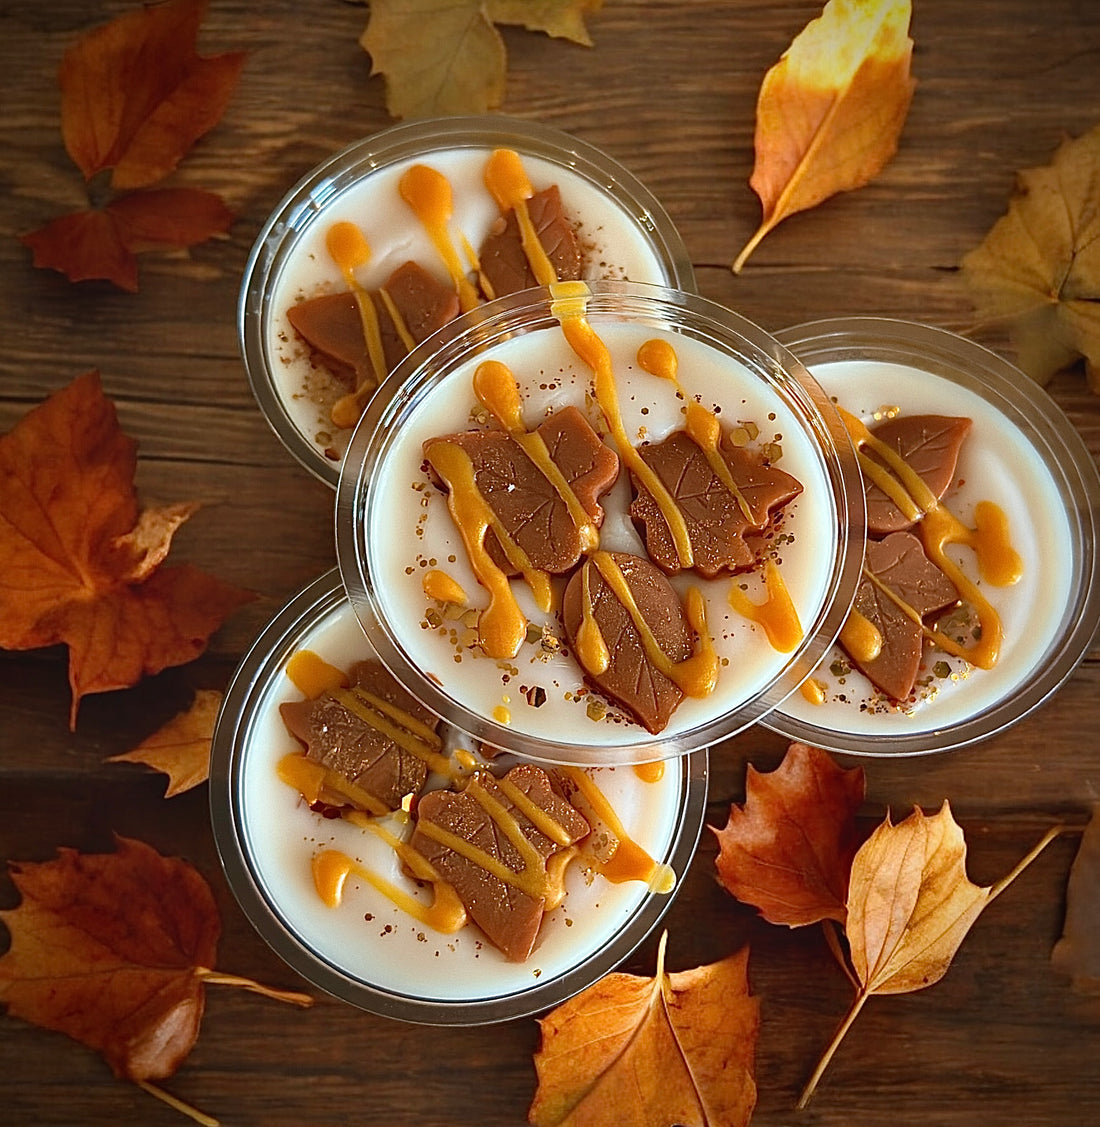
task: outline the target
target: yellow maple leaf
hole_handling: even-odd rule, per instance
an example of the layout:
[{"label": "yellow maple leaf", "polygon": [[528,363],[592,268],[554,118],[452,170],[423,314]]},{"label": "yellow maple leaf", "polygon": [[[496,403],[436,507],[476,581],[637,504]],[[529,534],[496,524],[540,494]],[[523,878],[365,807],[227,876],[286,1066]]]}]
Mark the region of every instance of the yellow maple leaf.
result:
[{"label": "yellow maple leaf", "polygon": [[189,709],[177,715],[132,750],[109,758],[108,762],[141,762],[170,776],[164,798],[171,797],[199,785],[208,778],[210,746],[223,694],[213,690],[198,690]]},{"label": "yellow maple leaf", "polygon": [[856,853],[850,874],[846,929],[853,968],[858,986],[855,1000],[803,1092],[798,1107],[805,1107],[837,1047],[870,996],[914,992],[942,979],[967,932],[987,905],[1002,892],[1061,831],[1053,827],[1008,875],[991,886],[976,886],[966,876],[966,843],[946,801],[936,815],[925,815],[919,808],[895,827],[888,816]]},{"label": "yellow maple leaf", "polygon": [[829,0],[819,17],[808,24],[766,76],[758,96],[755,138],[756,161],[750,184],[764,205],[762,223],[731,267],[737,273],[764,236],[789,215],[813,207],[839,191],[855,189],[872,180],[894,155],[916,84],[909,74],[913,42],[908,35],[911,0]]},{"label": "yellow maple leaf", "polygon": [[1091,389],[1100,394],[1100,129],[1099,125],[1086,134],[1061,144],[1048,166],[1021,171],[1006,214],[998,220],[980,245],[966,255],[961,263],[962,277],[972,294],[981,317],[1006,321],[1021,369],[1042,385],[1056,372],[1083,358]]},{"label": "yellow maple leaf", "polygon": [[507,62],[505,44],[495,24],[515,24],[584,45],[592,45],[583,18],[600,7],[601,0],[378,0],[371,0],[369,22],[359,41],[372,60],[372,73],[385,75],[387,109],[394,118],[413,118],[454,114],[478,114],[497,109],[503,100]]},{"label": "yellow maple leaf", "polygon": [[542,1040],[535,1059],[539,1082],[528,1120],[537,1127],[665,1127],[673,1123],[691,1127],[745,1127],[757,1100],[752,1066],[759,1023],[758,1001],[748,996],[747,949],[712,964],[673,974],[664,972],[666,935],[660,941],[656,977],[646,978],[623,973],[611,973],[540,1020]]}]

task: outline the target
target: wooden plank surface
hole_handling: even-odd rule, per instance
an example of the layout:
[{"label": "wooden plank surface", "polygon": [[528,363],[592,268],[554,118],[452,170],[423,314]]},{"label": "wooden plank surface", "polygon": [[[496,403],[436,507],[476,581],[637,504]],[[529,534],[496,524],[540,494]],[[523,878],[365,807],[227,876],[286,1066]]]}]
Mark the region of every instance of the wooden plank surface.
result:
[{"label": "wooden plank surface", "polygon": [[[213,885],[224,920],[221,967],[293,989],[302,985],[253,932],[220,875],[203,788],[164,802],[163,779],[139,768],[103,764],[167,720],[195,687],[221,687],[259,629],[296,588],[332,566],[331,493],[289,459],[255,408],[236,349],[236,291],[250,246],[270,210],[301,174],[339,147],[388,125],[381,84],[356,41],[368,17],[364,5],[328,0],[212,0],[202,51],[247,50],[249,63],[223,122],[186,160],[177,179],[222,193],[239,216],[228,236],[186,252],[143,255],[138,296],[36,270],[16,236],[83,202],[83,186],[60,141],[56,66],[74,35],[133,6],[124,2],[10,0],[0,7],[4,211],[0,217],[0,431],[80,372],[96,367],[141,451],[137,483],[145,501],[202,500],[204,507],[177,537],[176,555],[260,595],[230,620],[202,659],[130,689],[85,701],[76,733],[69,733],[64,651],[0,655],[0,857],[42,860],[60,845],[102,850],[121,832],[193,861]],[[687,244],[701,291],[770,330],[817,317],[884,314],[969,332],[974,320],[956,266],[1004,210],[1016,169],[1046,163],[1063,135],[1078,135],[1100,120],[1100,6],[1091,0],[916,0],[913,24],[917,93],[897,158],[874,183],[789,220],[763,242],[740,277],[728,265],[758,223],[759,205],[749,188],[755,97],[764,73],[820,6],[801,0],[609,0],[589,21],[593,50],[508,28],[507,113],[566,129],[625,163],[662,199]],[[1100,1120],[1100,1004],[1074,994],[1050,966],[1076,837],[1060,838],[981,919],[944,980],[927,992],[869,1002],[806,1113],[794,1114],[796,1095],[848,1004],[849,990],[815,929],[794,932],[766,926],[717,887],[708,832],[668,919],[671,968],[693,967],[750,942],[752,987],[763,1003],[755,1125],[1082,1125]],[[534,1020],[470,1029],[427,1030],[368,1015],[322,996],[308,1013],[211,987],[200,1042],[168,1088],[237,1127],[311,1124],[510,1125],[523,1122],[534,1088]],[[1094,650],[1054,701],[1015,728],[977,747],[933,758],[868,761],[868,820],[949,799],[971,842],[971,877],[985,884],[1003,875],[1054,820],[1081,824],[1100,793],[1100,655]],[[112,1076],[97,1057],[61,1036],[0,1019],[0,1123],[13,1127],[132,1123],[160,1127],[185,1120]],[[784,741],[758,728],[713,751],[708,822],[719,826],[744,792],[745,763],[774,767]],[[1057,377],[1050,390],[1094,453],[1100,455],[1100,408],[1076,370]],[[652,973],[655,936],[624,967]],[[0,908],[18,900],[4,877]],[[978,338],[1010,356],[1004,338]]]}]

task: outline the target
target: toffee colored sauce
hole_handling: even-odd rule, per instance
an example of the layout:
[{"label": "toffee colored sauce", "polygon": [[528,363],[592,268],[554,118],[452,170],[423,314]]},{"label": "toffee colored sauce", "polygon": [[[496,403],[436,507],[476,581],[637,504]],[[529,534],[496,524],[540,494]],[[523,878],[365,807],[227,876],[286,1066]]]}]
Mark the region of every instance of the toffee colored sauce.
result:
[{"label": "toffee colored sauce", "polygon": [[[928,556],[955,585],[962,599],[977,611],[981,636],[968,647],[921,623],[923,632],[942,649],[986,671],[996,666],[1003,640],[1003,626],[998,613],[976,584],[947,554],[946,548],[954,543],[968,546],[975,552],[980,578],[995,586],[1008,586],[1018,581],[1022,574],[1022,561],[1010,542],[1007,518],[999,506],[985,500],[975,507],[975,528],[968,528],[940,501],[915,471],[891,446],[876,439],[861,420],[841,409],[841,415],[859,454],[861,470],[911,519],[918,522],[917,529]],[[864,447],[872,450],[883,465],[866,456]]]},{"label": "toffee colored sauce", "polygon": [[742,616],[760,625],[764,630],[772,647],[779,653],[791,653],[803,639],[803,631],[798,614],[778,567],[770,557],[764,564],[765,598],[759,603],[753,602],[735,581],[731,584],[728,597],[730,605]]}]

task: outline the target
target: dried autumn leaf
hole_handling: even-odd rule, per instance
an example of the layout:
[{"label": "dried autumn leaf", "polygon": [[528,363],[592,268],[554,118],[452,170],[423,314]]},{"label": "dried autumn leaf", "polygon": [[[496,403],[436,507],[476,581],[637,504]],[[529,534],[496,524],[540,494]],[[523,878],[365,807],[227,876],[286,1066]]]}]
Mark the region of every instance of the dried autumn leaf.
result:
[{"label": "dried autumn leaf", "polygon": [[[124,15],[83,35],[66,53],[59,70],[62,135],[68,152],[87,180],[111,168],[110,185],[114,190],[144,188],[172,173],[196,141],[220,121],[240,75],[245,55],[233,52],[203,59],[195,50],[196,37],[207,7],[207,0],[168,0]],[[60,217],[19,239],[33,251],[35,267],[56,269],[73,281],[104,279],[131,293],[138,289],[136,253],[155,247],[189,247],[227,230],[233,218],[220,196],[194,187],[131,192],[109,199],[104,205]]]},{"label": "dried autumn leaf", "polygon": [[20,237],[20,241],[32,250],[35,267],[56,269],[74,282],[102,278],[131,293],[138,290],[136,253],[154,246],[190,247],[228,230],[234,217],[218,195],[194,188],[169,188],[124,194],[97,210],[91,209],[59,217],[36,231]]},{"label": "dried autumn leaf", "polygon": [[750,184],[763,203],[763,222],[732,264],[737,273],[763,237],[790,214],[812,208],[835,193],[863,186],[879,173],[894,155],[916,84],[909,73],[913,41],[908,36],[911,0],[829,0],[819,17],[808,24],[766,76],[758,96],[755,138],[755,165]]},{"label": "dried autumn leaf", "polygon": [[64,643],[69,647],[69,678],[72,691],[71,725],[83,695],[131,686],[143,676],[195,659],[230,612],[254,596],[189,566],[161,567],[176,529],[196,508],[192,503],[140,511],[133,482],[137,444],[121,432],[113,404],[103,394],[97,371],[81,376],[25,416],[12,431],[0,438],[0,648],[23,650]]},{"label": "dried autumn leaf", "polygon": [[858,851],[853,861],[849,887],[846,932],[858,988],[853,1005],[803,1092],[798,1107],[806,1106],[827,1064],[867,999],[873,995],[908,993],[934,984],[943,977],[967,932],[987,905],[1002,892],[1061,831],[1053,828],[1004,879],[991,886],[976,886],[966,876],[966,843],[946,801],[936,815],[925,815],[919,808],[895,827],[888,816]]},{"label": "dried autumn leaf", "polygon": [[387,110],[398,119],[462,113],[482,113],[499,108],[504,94],[507,62],[505,44],[495,24],[516,24],[588,46],[591,42],[584,24],[585,15],[599,8],[603,0],[535,0],[531,4],[517,0],[371,0],[369,21],[359,41],[372,60],[372,73],[385,75]]},{"label": "dried autumn leaf", "polygon": [[840,769],[825,751],[800,743],[791,743],[778,769],[762,774],[749,765],[746,780],[746,800],[743,806],[732,805],[726,827],[713,830],[720,844],[716,864],[720,882],[735,898],[757,907],[768,922],[795,927],[830,919],[844,923],[849,870],[859,842],[855,818],[866,792],[863,768]]},{"label": "dried autumn leaf", "polygon": [[1070,977],[1074,988],[1083,993],[1100,992],[1100,805],[1094,809],[1084,833],[1071,869],[1066,892],[1066,904],[1063,934],[1052,951],[1052,960],[1056,969]]},{"label": "dried autumn leaf", "polygon": [[1054,373],[1083,358],[1091,391],[1100,393],[1100,129],[1099,125],[1081,137],[1062,143],[1048,166],[1021,171],[1006,214],[998,220],[980,245],[963,257],[962,278],[972,294],[981,317],[1007,322],[1020,367],[1041,385],[1047,383]]},{"label": "dried autumn leaf", "polygon": [[747,949],[715,963],[671,975],[664,972],[665,935],[660,942],[656,977],[647,978],[621,973],[611,973],[540,1020],[541,1043],[535,1059],[539,1085],[528,1118],[537,1127],[669,1127],[741,1127],[749,1122],[756,1098],[753,1063],[759,1022],[759,1003],[748,995]]},{"label": "dried autumn leaf", "polygon": [[134,1081],[160,1095],[147,1081],[171,1076],[189,1053],[199,1033],[207,982],[231,984],[299,1005],[313,1004],[307,995],[269,989],[249,980],[213,972],[220,929],[217,907],[208,884],[194,868],[178,858],[166,858],[141,841],[118,837],[114,853],[88,855],[62,848],[57,859],[41,863],[9,862],[12,878],[23,900],[16,908],[0,913],[11,934],[11,947],[0,959],[0,1002],[7,1004],[9,1015],[66,1034],[100,1053],[117,1076]]},{"label": "dried autumn leaf", "polygon": [[168,775],[169,781],[164,797],[168,798],[197,786],[208,779],[210,747],[222,697],[220,692],[212,690],[198,690],[190,707],[177,715],[132,750],[109,758],[108,762],[132,762],[143,763]]},{"label": "dried autumn leaf", "polygon": [[207,0],[170,0],[162,4],[139,8],[83,35],[65,54],[58,74],[62,98],[62,133],[68,153],[88,180],[104,169],[112,169],[111,186],[118,189],[147,187],[171,173],[197,140],[217,124],[224,113],[243,67],[244,54],[237,52],[202,58],[196,52],[196,39],[208,5]]}]

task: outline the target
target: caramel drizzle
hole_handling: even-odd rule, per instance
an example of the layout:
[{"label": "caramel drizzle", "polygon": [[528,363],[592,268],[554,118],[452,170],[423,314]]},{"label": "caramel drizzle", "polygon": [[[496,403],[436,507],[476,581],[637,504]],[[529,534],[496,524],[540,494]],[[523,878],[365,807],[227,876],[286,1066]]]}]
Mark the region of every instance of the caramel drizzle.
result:
[{"label": "caramel drizzle", "polygon": [[606,671],[609,650],[595,619],[588,570],[594,566],[619,602],[626,610],[641,640],[647,660],[665,677],[672,682],[687,696],[699,698],[712,693],[717,680],[718,660],[707,625],[705,603],[697,588],[689,588],[686,599],[686,611],[688,620],[698,639],[691,656],[680,661],[673,661],[661,648],[635,600],[626,578],[609,551],[598,550],[583,564],[582,621],[577,637],[577,657],[594,676]]},{"label": "caramel drizzle", "polygon": [[681,566],[689,569],[693,564],[693,552],[685,520],[673,497],[658,476],[639,454],[628,438],[622,418],[610,352],[587,320],[586,307],[590,289],[583,281],[554,283],[551,287],[551,313],[559,322],[566,339],[577,356],[594,372],[596,398],[606,423],[619,449],[620,456],[653,497],[669,528]]},{"label": "caramel drizzle", "polygon": [[346,687],[348,683],[347,675],[343,671],[321,659],[315,652],[308,650],[301,650],[294,653],[288,661],[285,670],[286,675],[300,692],[308,699],[315,699],[324,692],[337,687]]},{"label": "caramel drizzle", "polygon": [[[840,633],[840,641],[856,661],[867,663],[875,660],[881,652],[884,640],[882,633],[877,626],[858,610],[852,607]],[[874,579],[864,567],[864,575]],[[895,598],[899,605],[905,605]],[[917,621],[921,621],[918,614]]]},{"label": "caramel drizzle", "polygon": [[645,881],[654,893],[669,894],[675,885],[676,875],[673,869],[666,864],[656,862],[640,844],[630,837],[611,804],[590,775],[580,767],[567,766],[563,770],[573,782],[593,817],[605,825],[617,844],[607,859],[594,859],[594,868],[607,879],[617,884],[633,880]]},{"label": "caramel drizzle", "polygon": [[451,184],[444,175],[427,165],[417,164],[407,169],[400,178],[398,187],[402,199],[407,203],[423,226],[439,255],[458,293],[461,308],[464,312],[475,308],[479,303],[477,292],[468,279],[465,270],[449,234],[449,224],[453,214],[453,196]]},{"label": "caramel drizzle", "polygon": [[374,824],[371,829],[387,840],[417,879],[432,884],[432,903],[424,902],[371,869],[338,850],[326,848],[312,858],[311,867],[315,889],[325,904],[332,909],[340,906],[347,877],[353,873],[373,886],[401,910],[432,929],[445,934],[453,934],[465,926],[468,918],[466,910],[453,886],[444,880],[429,862],[398,838]]},{"label": "caramel drizzle", "polygon": [[372,794],[348,780],[345,776],[300,752],[292,752],[282,757],[276,767],[278,778],[301,794],[306,803],[312,806],[318,801],[322,791],[330,791],[362,807],[373,815],[382,816],[391,812],[388,806]]},{"label": "caramel drizzle", "polygon": [[447,504],[452,518],[461,536],[474,573],[489,594],[489,604],[478,616],[480,646],[488,657],[510,659],[517,654],[525,636],[528,621],[519,606],[507,577],[492,559],[485,547],[485,537],[491,527],[510,564],[522,573],[541,608],[547,611],[552,603],[548,573],[535,568],[526,554],[512,539],[477,487],[473,465],[469,455],[457,444],[439,440],[428,445],[424,455],[448,487]]},{"label": "caramel drizzle", "polygon": [[331,694],[345,708],[370,727],[387,737],[403,749],[423,760],[431,770],[445,774],[450,772],[449,760],[440,753],[442,741],[434,729],[398,706],[360,687],[349,690],[335,688]]},{"label": "caramel drizzle", "polygon": [[736,580],[731,584],[728,596],[730,606],[744,617],[762,626],[772,648],[781,653],[790,653],[798,646],[804,635],[798,614],[777,564],[770,558],[764,562],[763,573],[765,588],[765,596],[762,602],[756,603],[739,587]]},{"label": "caramel drizzle", "polygon": [[703,452],[714,474],[736,501],[745,519],[756,527],[758,523],[747,500],[733,478],[728,465],[720,453],[721,428],[716,414],[698,402],[687,397],[678,383],[678,359],[674,348],[668,341],[656,338],[645,342],[638,348],[637,359],[641,368],[649,373],[673,383],[686,401],[685,423],[687,432]]},{"label": "caramel drizzle", "polygon": [[371,255],[370,247],[361,229],[351,221],[341,221],[332,225],[326,233],[326,249],[341,273],[356,302],[359,313],[366,348],[374,373],[374,380],[363,380],[353,392],[341,397],[332,407],[331,415],[334,425],[343,428],[351,427],[358,418],[369,395],[385,375],[387,370],[378,315],[369,292],[356,280],[355,271],[369,262]]},{"label": "caramel drizzle", "polygon": [[[551,859],[544,857],[526,835],[516,817],[486,789],[480,777],[475,775],[463,792],[473,797],[517,852],[521,863],[520,870],[513,870],[500,859],[471,842],[430,821],[417,823],[419,831],[468,860],[491,875],[533,899],[546,901],[547,905],[557,905],[563,897],[565,863],[571,856],[551,864]],[[525,815],[536,814],[531,820],[537,828],[558,845],[566,846],[570,843],[567,831],[516,787],[511,786],[503,791],[513,803],[517,793],[522,795],[523,805],[517,804]],[[573,853],[566,848],[551,856],[561,858],[561,852]],[[494,780],[499,786],[503,780]]]},{"label": "caramel drizzle", "polygon": [[514,375],[506,365],[497,361],[486,361],[479,365],[474,374],[473,387],[478,399],[493,415],[551,485],[566,508],[579,536],[582,552],[587,553],[598,545],[599,535],[595,523],[584,508],[572,487],[552,458],[541,435],[536,431],[528,431],[523,421],[519,387]]},{"label": "caramel drizzle", "polygon": [[[978,668],[991,669],[996,665],[1003,640],[1003,626],[999,615],[972,580],[946,553],[947,546],[959,543],[975,551],[980,577],[995,586],[1009,586],[1022,576],[1023,564],[1010,542],[1006,514],[995,504],[984,500],[975,507],[975,529],[968,528],[937,498],[920,476],[892,446],[875,438],[859,418],[840,408],[840,413],[857,451],[861,471],[891,499],[909,520],[917,521],[924,548],[930,559],[951,579],[963,600],[973,606],[979,618],[980,636],[973,646],[965,646],[934,629],[925,632],[943,651],[964,659]],[[865,455],[864,446],[875,452],[881,463]],[[906,605],[895,599],[904,611]]]},{"label": "caramel drizzle", "polygon": [[496,201],[502,213],[514,210],[517,218],[522,248],[538,285],[549,285],[557,281],[557,274],[540,240],[530,217],[527,201],[533,196],[534,192],[518,154],[514,150],[498,149],[493,152],[486,166],[484,177],[486,186]]}]

